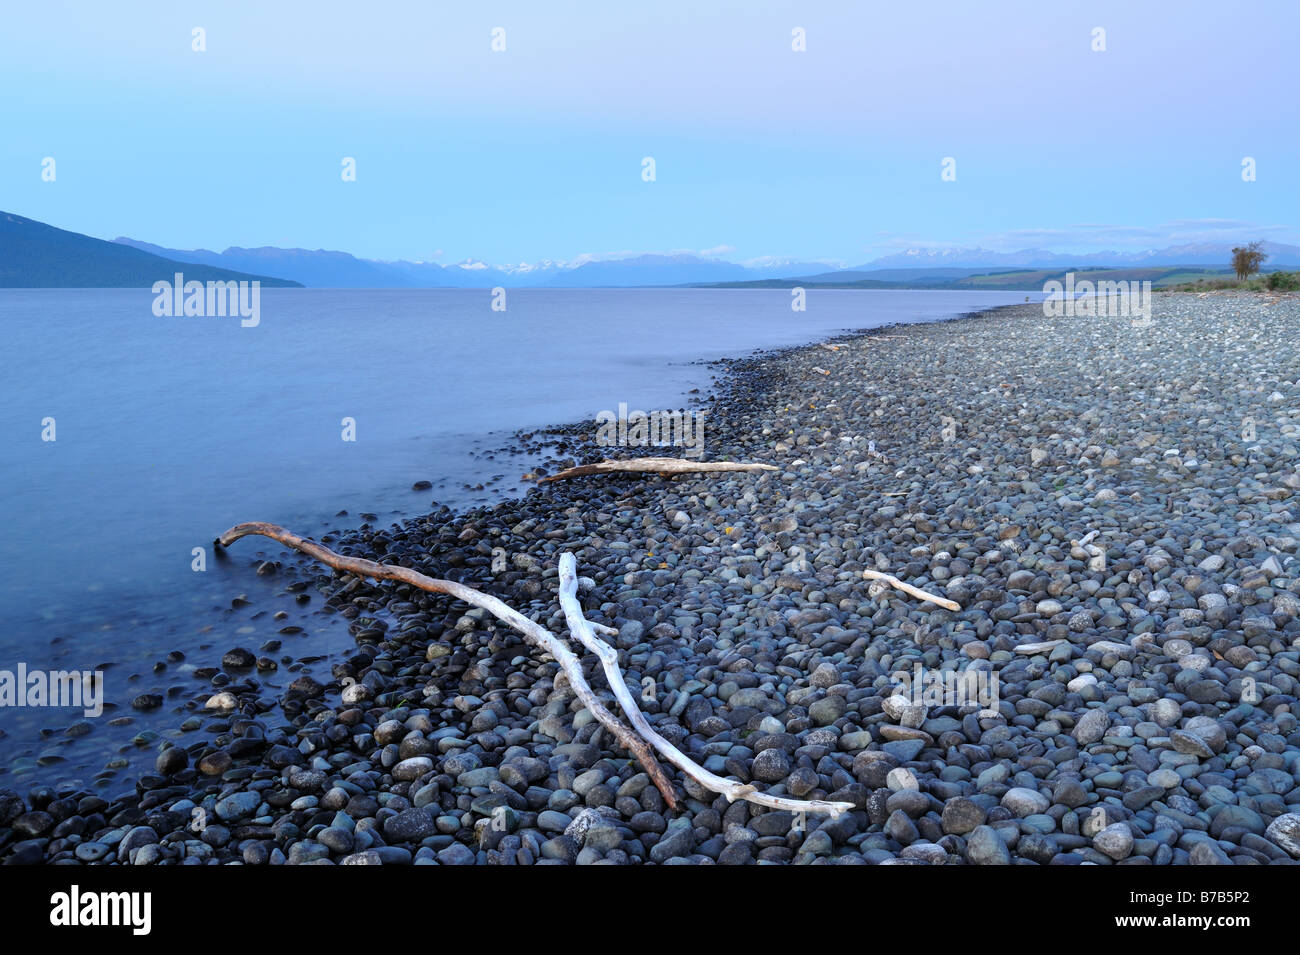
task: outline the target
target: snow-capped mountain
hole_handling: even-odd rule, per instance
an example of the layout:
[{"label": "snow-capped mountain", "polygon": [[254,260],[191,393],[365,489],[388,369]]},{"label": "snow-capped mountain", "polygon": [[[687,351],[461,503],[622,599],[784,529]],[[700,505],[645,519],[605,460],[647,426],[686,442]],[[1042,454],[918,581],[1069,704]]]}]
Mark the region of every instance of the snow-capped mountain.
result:
[{"label": "snow-capped mountain", "polygon": [[494,265],[470,258],[450,265],[423,262],[366,260],[338,251],[296,249],[231,247],[219,253],[208,250],[174,250],[128,238],[117,238],[118,243],[178,261],[204,264],[290,279],[311,287],[612,287],[663,286],[783,278],[825,270],[828,263],[775,259],[739,264],[690,252],[583,256],[569,262],[549,260],[511,265]]}]

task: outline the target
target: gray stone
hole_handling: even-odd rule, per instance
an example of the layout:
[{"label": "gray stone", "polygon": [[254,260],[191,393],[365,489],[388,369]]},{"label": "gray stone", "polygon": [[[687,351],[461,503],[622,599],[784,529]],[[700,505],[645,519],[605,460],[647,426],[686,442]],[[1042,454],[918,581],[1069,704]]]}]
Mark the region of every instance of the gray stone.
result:
[{"label": "gray stone", "polygon": [[688,855],[694,848],[695,840],[693,830],[687,826],[679,826],[674,828],[670,828],[650,850],[650,857],[653,862],[661,864],[672,858]]},{"label": "gray stone", "polygon": [[791,768],[790,758],[783,749],[771,748],[762,751],[754,758],[751,771],[753,778],[759,781],[769,783],[776,783],[784,780],[789,773]]},{"label": "gray stone", "polygon": [[476,861],[474,852],[467,847],[460,843],[454,843],[436,854],[438,862],[443,865],[454,865],[459,866],[474,865]]},{"label": "gray stone", "polygon": [[914,740],[900,740],[883,743],[880,749],[892,756],[900,763],[906,763],[916,758],[924,748],[925,744],[923,740],[916,739]]},{"label": "gray stone", "polygon": [[985,809],[967,797],[959,796],[948,800],[944,806],[941,817],[942,830],[947,834],[964,835],[984,823],[987,817]]},{"label": "gray stone", "polygon": [[1105,735],[1110,725],[1110,715],[1106,710],[1099,708],[1093,708],[1086,711],[1075,724],[1072,734],[1081,747],[1100,741]]},{"label": "gray stone", "polygon": [[1210,822],[1209,831],[1212,836],[1217,839],[1221,837],[1225,829],[1236,827],[1242,828],[1258,835],[1264,834],[1266,829],[1265,823],[1260,815],[1253,810],[1240,805],[1229,804],[1223,806],[1214,816]]},{"label": "gray stone", "polygon": [[217,801],[215,805],[215,812],[220,819],[225,822],[237,822],[253,815],[261,804],[262,798],[258,792],[240,791],[231,794]]},{"label": "gray stone", "polygon": [[1214,752],[1203,738],[1196,734],[1182,730],[1173,730],[1170,735],[1171,742],[1175,750],[1181,753],[1206,759],[1214,757]]},{"label": "gray stone", "polygon": [[1106,827],[1096,834],[1093,839],[1094,848],[1116,861],[1126,858],[1131,854],[1134,846],[1134,837],[1131,829],[1126,822],[1117,822]]},{"label": "gray stone", "polygon": [[1286,813],[1275,818],[1269,825],[1264,834],[1267,839],[1280,847],[1293,858],[1300,859],[1300,813]]},{"label": "gray stone", "polygon": [[1015,787],[1007,791],[1002,797],[1001,805],[1018,817],[1022,818],[1039,813],[1044,813],[1050,806],[1050,800],[1035,790],[1024,787]]},{"label": "gray stone", "polygon": [[384,820],[384,835],[389,842],[418,842],[438,832],[433,815],[427,808],[416,808],[412,807]]},{"label": "gray stone", "polygon": [[416,756],[399,761],[391,768],[394,779],[402,781],[413,781],[433,771],[434,767],[433,760],[427,756]]},{"label": "gray stone", "polygon": [[830,695],[812,704],[808,710],[809,716],[817,726],[824,726],[832,724],[846,712],[846,702],[843,697],[836,695]]},{"label": "gray stone", "polygon": [[969,863],[976,865],[1011,865],[1010,851],[1004,841],[992,827],[985,825],[980,825],[967,836],[966,857]]},{"label": "gray stone", "polygon": [[1231,861],[1221,849],[1213,842],[1207,840],[1203,840],[1195,844],[1189,853],[1189,862],[1193,865],[1232,865]]}]

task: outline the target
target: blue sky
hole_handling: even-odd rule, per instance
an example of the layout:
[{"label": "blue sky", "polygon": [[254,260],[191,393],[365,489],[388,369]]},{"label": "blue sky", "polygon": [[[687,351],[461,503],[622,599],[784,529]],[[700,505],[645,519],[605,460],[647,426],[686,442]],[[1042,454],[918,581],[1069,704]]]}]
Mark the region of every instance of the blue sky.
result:
[{"label": "blue sky", "polygon": [[[56,3],[9,5],[0,39],[0,208],[100,237],[128,236],[180,248],[274,245],[340,249],[371,258],[512,263],[639,251],[708,250],[740,262],[767,256],[857,264],[909,246],[941,245],[1093,251],[1252,238],[1298,243],[1300,144],[1293,45],[1300,32],[1300,5],[1293,3],[1142,2],[656,3],[206,2]],[[342,157],[356,158],[357,181],[341,181]],[[956,182],[941,181],[942,158],[955,158]],[[1241,162],[1256,159],[1257,181],[1242,181]],[[40,178],[43,158],[55,157],[56,181]],[[641,179],[645,156],[656,159],[656,182]],[[195,26],[206,31],[206,53],[191,49]],[[505,29],[505,52],[490,49],[495,26]],[[791,50],[795,27],[805,30],[806,52]],[[1105,29],[1105,52],[1091,50],[1096,27]]]}]

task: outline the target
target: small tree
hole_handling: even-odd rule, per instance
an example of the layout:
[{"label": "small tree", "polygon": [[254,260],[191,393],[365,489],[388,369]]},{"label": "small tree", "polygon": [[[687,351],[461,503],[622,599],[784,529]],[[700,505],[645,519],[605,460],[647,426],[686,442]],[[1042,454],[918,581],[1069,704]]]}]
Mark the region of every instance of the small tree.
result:
[{"label": "small tree", "polygon": [[1262,263],[1269,256],[1262,249],[1262,243],[1257,241],[1251,243],[1247,246],[1233,248],[1231,264],[1239,280],[1244,280],[1259,270]]}]

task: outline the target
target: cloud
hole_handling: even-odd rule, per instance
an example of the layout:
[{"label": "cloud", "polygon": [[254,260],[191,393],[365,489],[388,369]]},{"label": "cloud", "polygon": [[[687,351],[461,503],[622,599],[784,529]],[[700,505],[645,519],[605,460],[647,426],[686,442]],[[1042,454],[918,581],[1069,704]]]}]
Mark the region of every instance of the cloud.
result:
[{"label": "cloud", "polygon": [[817,265],[825,266],[827,270],[846,268],[848,264],[845,260],[820,257],[786,256],[764,255],[742,260],[737,263],[745,267],[758,269],[771,268],[777,268],[797,264],[810,266]]},{"label": "cloud", "polygon": [[557,266],[575,268],[589,263],[611,261],[635,257],[646,253],[624,250],[623,251],[599,253],[583,253],[568,261],[557,261]]},{"label": "cloud", "polygon": [[1205,242],[1217,242],[1255,238],[1265,234],[1273,235],[1290,232],[1287,226],[1267,225],[1243,220],[1216,218],[1186,218],[1166,221],[1153,227],[1112,224],[1082,223],[1055,229],[1035,229],[1013,230],[988,236],[982,241],[1007,250],[1018,250],[1030,245],[1050,245],[1061,251],[1083,251],[1119,248],[1140,249]]},{"label": "cloud", "polygon": [[1137,226],[1090,224],[1072,225],[1060,228],[1034,228],[1010,230],[984,236],[980,242],[1000,251],[1018,251],[1026,248],[1045,247],[1068,247],[1072,250],[1082,246],[1096,247],[1101,246],[1147,244],[1161,241],[1163,233],[1160,229]]},{"label": "cloud", "polygon": [[890,252],[918,248],[950,248],[970,245],[972,240],[939,240],[925,237],[917,233],[877,233],[883,236],[890,236],[874,246],[869,251],[882,249]]},{"label": "cloud", "polygon": [[1171,219],[1168,225],[1180,228],[1192,228],[1210,230],[1220,229],[1233,230],[1257,228],[1256,224],[1243,220],[1212,218]]},{"label": "cloud", "polygon": [[726,255],[737,250],[732,246],[724,244],[705,250],[684,249],[660,250],[625,250],[597,253],[583,253],[570,260],[556,262],[557,266],[573,268],[590,263],[616,261],[646,256],[691,256],[707,258],[714,258]]}]

